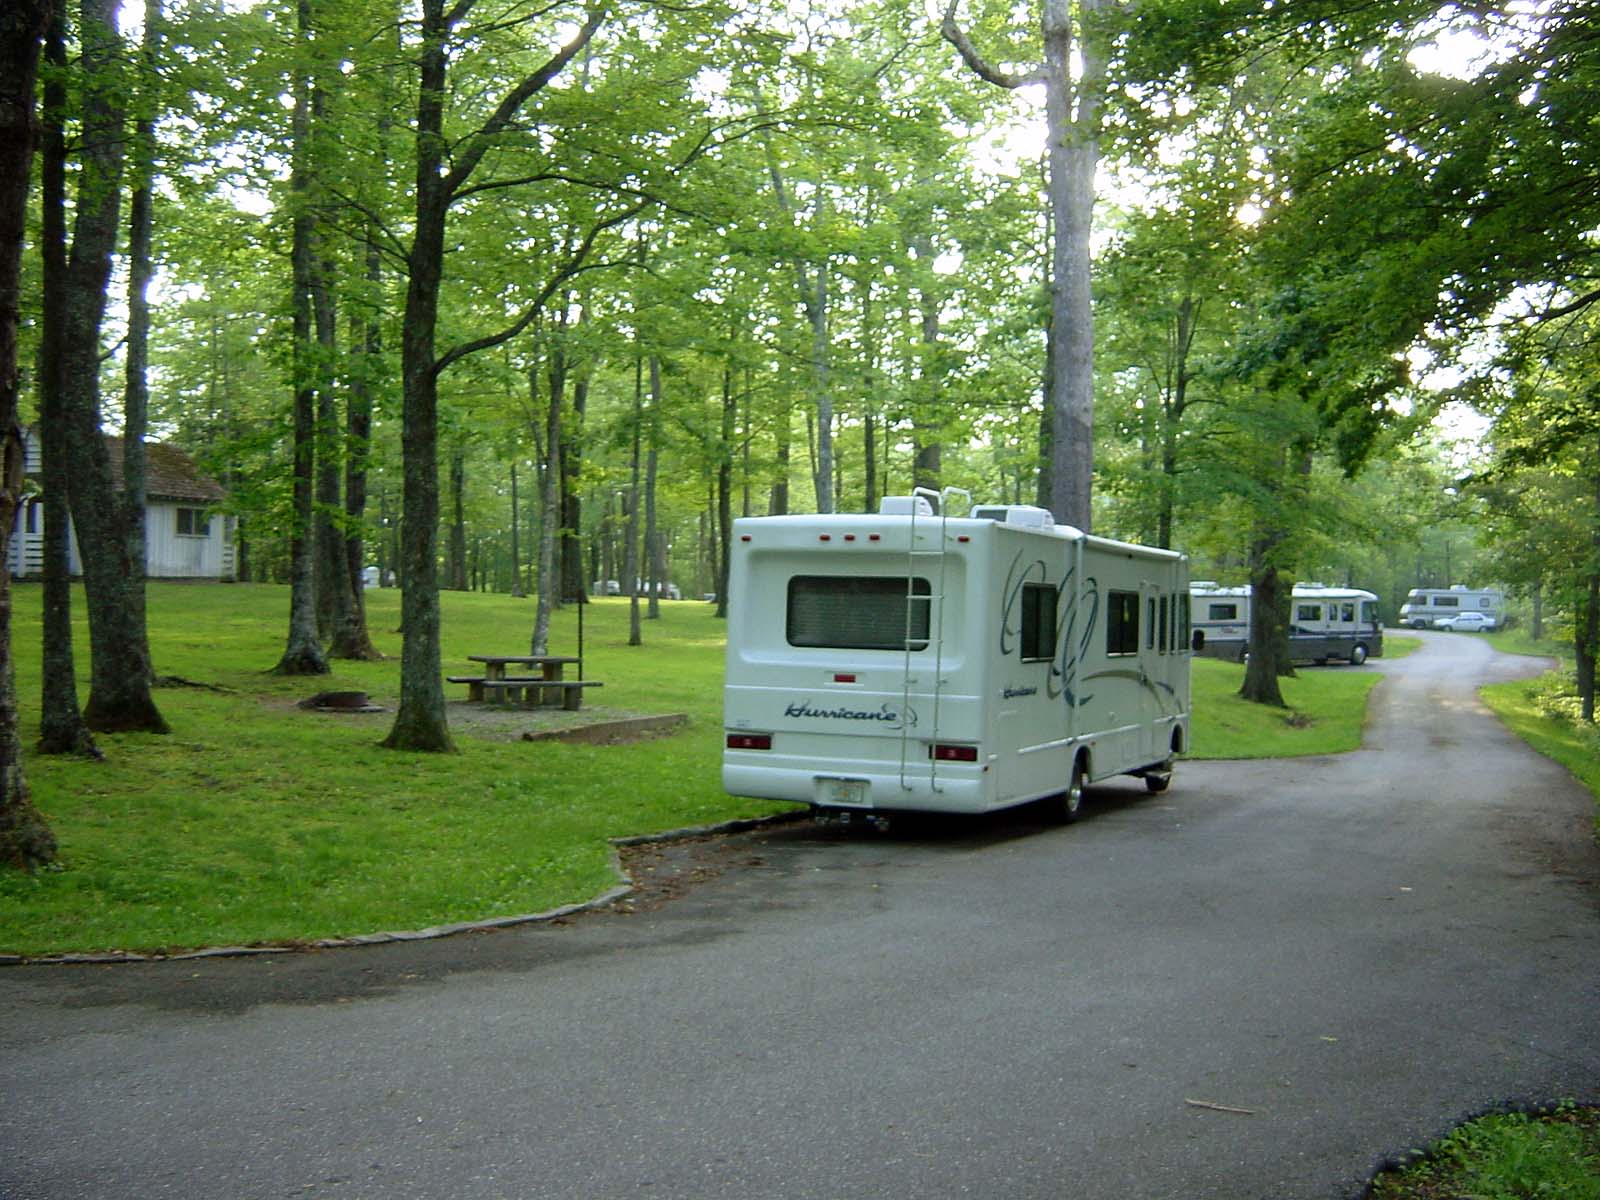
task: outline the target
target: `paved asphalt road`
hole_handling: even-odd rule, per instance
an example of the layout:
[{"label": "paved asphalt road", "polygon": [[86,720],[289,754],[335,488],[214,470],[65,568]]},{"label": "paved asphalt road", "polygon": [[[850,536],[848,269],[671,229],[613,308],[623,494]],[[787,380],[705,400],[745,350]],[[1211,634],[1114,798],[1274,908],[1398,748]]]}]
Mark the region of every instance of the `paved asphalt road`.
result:
[{"label": "paved asphalt road", "polygon": [[1516,743],[1473,698],[1476,684],[1533,670],[1470,635],[1430,635],[1421,654],[1385,663],[1366,749],[1349,755],[1292,762],[1182,764],[1169,794],[1149,800],[1134,782],[1095,789],[1081,824],[1055,829],[1026,814],[877,837],[794,825],[673,849],[640,870],[678,882],[627,910],[443,941],[265,958],[0,970],[0,1193],[6,1200],[181,1197],[564,1198],[1201,1198],[1293,1200],[1355,1195],[1375,1163],[1498,1101],[1597,1096],[1600,1064],[1600,863],[1589,836],[1589,798],[1564,772]]}]

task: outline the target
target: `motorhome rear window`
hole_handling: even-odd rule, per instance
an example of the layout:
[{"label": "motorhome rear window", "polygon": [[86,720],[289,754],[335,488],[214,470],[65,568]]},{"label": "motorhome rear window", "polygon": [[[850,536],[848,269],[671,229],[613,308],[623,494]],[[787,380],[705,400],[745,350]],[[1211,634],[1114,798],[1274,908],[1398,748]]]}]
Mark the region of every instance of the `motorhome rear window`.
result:
[{"label": "motorhome rear window", "polygon": [[1135,592],[1111,590],[1108,595],[1107,632],[1107,651],[1108,655],[1135,654],[1139,651],[1139,595]]},{"label": "motorhome rear window", "polygon": [[1023,661],[1045,661],[1053,658],[1055,646],[1055,621],[1058,598],[1057,590],[1052,584],[1028,583],[1023,586],[1021,601],[1021,657]]},{"label": "motorhome rear window", "polygon": [[787,603],[787,640],[791,646],[885,650],[924,649],[929,641],[931,586],[926,578],[912,578],[898,577],[797,576],[790,578]]}]

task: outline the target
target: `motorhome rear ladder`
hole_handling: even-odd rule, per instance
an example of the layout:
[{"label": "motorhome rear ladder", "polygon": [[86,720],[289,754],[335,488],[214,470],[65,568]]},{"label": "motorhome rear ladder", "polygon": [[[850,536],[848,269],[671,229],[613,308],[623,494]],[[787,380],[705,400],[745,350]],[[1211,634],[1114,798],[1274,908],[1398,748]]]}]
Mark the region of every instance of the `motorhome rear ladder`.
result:
[{"label": "motorhome rear ladder", "polygon": [[[936,793],[943,791],[938,782],[938,759],[932,750],[938,740],[941,695],[943,688],[942,664],[944,604],[946,584],[948,500],[955,495],[965,499],[970,512],[972,496],[963,489],[948,487],[939,492],[919,487],[913,490],[908,536],[903,679],[900,738],[900,787],[905,791],[913,790],[907,775],[913,768],[909,747],[926,743],[930,790]],[[920,647],[933,649],[933,675],[931,691],[915,692],[913,686],[914,615],[919,601],[929,605],[928,638]],[[939,526],[936,549],[918,549],[916,497],[925,497],[937,504]],[[931,701],[930,726],[922,736],[913,738],[912,699]],[[927,595],[917,594],[918,561],[937,560]]]}]

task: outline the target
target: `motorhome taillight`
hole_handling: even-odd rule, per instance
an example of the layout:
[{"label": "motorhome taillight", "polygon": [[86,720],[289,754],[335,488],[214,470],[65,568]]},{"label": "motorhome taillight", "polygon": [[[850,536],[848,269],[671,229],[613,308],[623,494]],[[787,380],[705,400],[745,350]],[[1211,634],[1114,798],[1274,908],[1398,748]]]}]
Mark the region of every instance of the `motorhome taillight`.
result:
[{"label": "motorhome taillight", "polygon": [[854,674],[836,673],[833,677],[833,683],[852,684],[857,682],[857,676]]},{"label": "motorhome taillight", "polygon": [[772,735],[765,734],[729,733],[726,738],[726,746],[730,749],[755,750],[770,750],[772,745]]},{"label": "motorhome taillight", "polygon": [[934,759],[940,761],[965,762],[978,762],[978,747],[971,745],[936,744],[930,747],[930,756]]}]

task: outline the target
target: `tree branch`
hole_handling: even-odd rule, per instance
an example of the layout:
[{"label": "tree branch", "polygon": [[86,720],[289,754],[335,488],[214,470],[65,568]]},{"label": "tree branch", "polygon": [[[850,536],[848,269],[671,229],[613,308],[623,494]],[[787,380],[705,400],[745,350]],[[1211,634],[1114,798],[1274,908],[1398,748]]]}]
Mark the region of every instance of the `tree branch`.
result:
[{"label": "tree branch", "polygon": [[590,41],[607,15],[607,5],[602,2],[593,5],[583,26],[569,43],[563,46],[544,64],[503,97],[492,116],[472,139],[443,182],[443,194],[448,197],[460,189],[482,158],[493,145],[498,135],[510,127],[523,104],[555,78]]},{"label": "tree branch", "polygon": [[601,233],[629,220],[652,205],[653,200],[643,199],[618,213],[595,223],[586,233],[582,242],[568,257],[567,261],[552,277],[512,324],[499,332],[457,345],[438,357],[433,367],[435,378],[457,361],[469,355],[501,344],[520,334],[533,322],[550,298],[565,282],[585,269],[584,262]]},{"label": "tree branch", "polygon": [[1045,72],[1042,66],[1024,74],[1013,74],[1000,71],[987,62],[955,19],[955,11],[958,0],[950,0],[943,15],[940,28],[941,35],[956,48],[965,64],[979,77],[992,84],[1010,90],[1045,81]]}]

